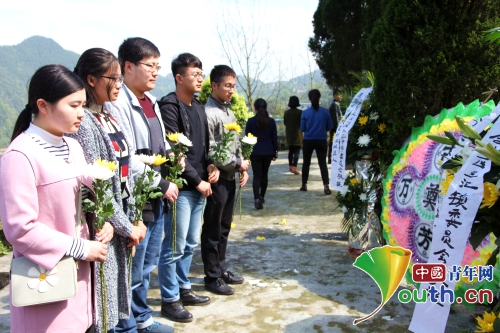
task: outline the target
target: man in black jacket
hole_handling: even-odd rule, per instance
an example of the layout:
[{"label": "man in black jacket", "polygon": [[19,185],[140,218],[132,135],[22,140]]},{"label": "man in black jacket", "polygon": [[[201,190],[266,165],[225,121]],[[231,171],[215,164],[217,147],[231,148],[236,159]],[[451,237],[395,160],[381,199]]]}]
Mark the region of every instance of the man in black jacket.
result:
[{"label": "man in black jacket", "polygon": [[201,60],[189,53],[183,53],[172,61],[172,72],[175,79],[176,91],[162,98],[159,104],[160,110],[166,133],[183,133],[192,143],[185,157],[185,170],[181,176],[188,182],[179,192],[176,211],[176,219],[173,220],[172,208],[165,217],[164,232],[165,236],[162,245],[158,272],[162,299],[161,314],[176,322],[189,322],[193,320],[193,316],[182,305],[204,305],[209,304],[211,298],[194,294],[191,289],[191,284],[188,276],[194,249],[197,245],[200,234],[203,199],[211,195],[212,191],[210,183],[214,183],[218,181],[219,172],[208,157],[209,141],[207,119],[203,105],[193,97],[195,93],[200,91],[204,77]]},{"label": "man in black jacket", "polygon": [[342,116],[341,108],[340,106],[340,102],[342,99],[342,95],[338,92],[334,92],[333,97],[334,98],[329,108],[330,118],[331,116],[333,126],[329,133],[328,150],[328,164],[331,164],[331,159],[333,139],[334,134],[336,131],[340,120]]}]

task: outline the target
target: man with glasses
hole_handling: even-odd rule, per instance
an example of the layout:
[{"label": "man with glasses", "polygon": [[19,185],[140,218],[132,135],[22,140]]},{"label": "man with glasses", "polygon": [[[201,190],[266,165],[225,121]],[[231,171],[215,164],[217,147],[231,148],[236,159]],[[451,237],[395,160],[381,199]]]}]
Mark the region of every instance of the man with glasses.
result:
[{"label": "man with glasses", "polygon": [[[153,89],[160,69],[159,62],[160,53],[157,47],[148,40],[139,37],[126,39],[119,47],[118,56],[124,78],[124,82],[117,101],[107,105],[119,123],[129,142],[130,150],[136,153],[132,155],[130,166],[135,180],[144,172],[145,166],[138,158],[137,154],[160,154],[164,156],[170,152],[170,147],[166,141],[165,131],[156,99],[147,92]],[[114,332],[170,332],[171,328],[154,321],[152,317],[152,310],[147,304],[147,296],[150,279],[150,272],[157,268],[163,230],[164,218],[164,205],[162,197],[147,203],[142,214],[143,221],[147,228],[146,236],[136,248],[136,252],[133,259],[131,283],[132,291],[132,306],[129,319],[121,319]],[[178,189],[176,185],[165,180],[165,172],[156,166],[155,180],[152,186],[159,186],[165,198],[172,202],[177,199]]]},{"label": "man with glasses", "polygon": [[200,92],[204,77],[201,61],[194,55],[184,52],[172,61],[172,73],[175,80],[176,90],[161,99],[159,103],[162,117],[167,133],[183,133],[192,143],[185,157],[185,169],[181,176],[187,183],[179,192],[177,203],[177,212],[175,221],[171,210],[165,217],[164,238],[162,245],[158,272],[162,299],[161,314],[174,321],[181,322],[191,322],[193,318],[192,314],[184,308],[184,305],[204,305],[209,304],[211,298],[194,294],[191,289],[191,284],[188,276],[191,264],[194,249],[197,245],[200,234],[203,199],[212,194],[211,184],[218,181],[219,172],[208,157],[209,141],[207,119],[203,105],[194,97],[195,93]]},{"label": "man with glasses", "polygon": [[[249,167],[249,161],[243,159],[241,152],[241,146],[238,133],[234,133],[234,139],[230,142],[226,160],[216,165],[220,172],[218,183],[212,184],[212,200],[208,200],[204,213],[204,221],[201,236],[201,250],[205,275],[205,289],[219,295],[234,295],[234,289],[227,284],[242,284],[244,279],[227,270],[226,260],[226,249],[233,215],[236,189],[235,174],[240,174],[239,185],[244,186],[248,179],[247,171]],[[236,118],[230,107],[230,102],[236,87],[236,74],[233,69],[225,65],[217,65],[212,69],[210,76],[212,92],[205,107],[208,123],[210,142],[210,154],[212,154],[215,145],[221,141],[225,130],[224,125],[236,122]]]}]

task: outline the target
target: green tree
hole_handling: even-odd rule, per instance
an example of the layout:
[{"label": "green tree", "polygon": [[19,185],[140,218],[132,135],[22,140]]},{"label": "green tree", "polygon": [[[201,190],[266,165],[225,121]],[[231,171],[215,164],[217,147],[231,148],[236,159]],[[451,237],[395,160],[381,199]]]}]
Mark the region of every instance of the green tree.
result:
[{"label": "green tree", "polygon": [[322,71],[328,85],[333,89],[346,85],[352,86],[358,82],[349,74],[349,71],[361,72],[362,68],[362,8],[362,0],[320,0],[316,11],[313,17],[314,36],[309,39],[309,47],[315,58],[319,67]]},{"label": "green tree", "polygon": [[441,109],[451,107],[460,102],[468,103],[481,97],[482,92],[493,86],[497,86],[500,73],[498,62],[498,54],[489,43],[484,40],[481,32],[487,29],[500,24],[500,0],[466,1],[435,1],[427,0],[413,1],[385,0],[382,13],[367,40],[366,58],[370,61],[370,67],[376,79],[372,104],[387,122],[388,127],[384,145],[388,154],[395,149],[399,149],[406,137],[410,135],[411,128],[422,124],[425,116],[439,113]]},{"label": "green tree", "polygon": [[[237,120],[237,123],[243,128],[244,128],[248,119],[252,114],[252,113],[248,111],[248,108],[246,104],[244,96],[238,94],[235,90],[231,99],[231,108]],[[198,97],[200,102],[205,105],[208,101],[209,95],[212,91],[210,80],[209,76],[203,83]]]}]

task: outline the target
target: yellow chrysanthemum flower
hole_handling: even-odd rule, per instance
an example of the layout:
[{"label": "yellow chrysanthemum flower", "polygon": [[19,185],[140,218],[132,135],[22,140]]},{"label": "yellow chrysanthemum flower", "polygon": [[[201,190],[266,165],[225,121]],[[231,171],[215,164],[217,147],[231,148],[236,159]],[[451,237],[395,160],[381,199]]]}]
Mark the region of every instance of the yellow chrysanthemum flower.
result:
[{"label": "yellow chrysanthemum flower", "polygon": [[352,185],[356,185],[357,183],[357,182],[356,178],[351,178],[350,181],[351,186]]},{"label": "yellow chrysanthemum flower", "polygon": [[153,155],[155,158],[155,162],[154,160],[153,165],[158,166],[164,163],[168,160],[167,158],[159,154],[155,155]]},{"label": "yellow chrysanthemum flower", "polygon": [[477,318],[476,316],[478,331],[477,329],[476,333],[495,332],[494,331],[493,323],[497,317],[493,312],[489,312],[485,311],[482,318],[478,316]]},{"label": "yellow chrysanthemum flower", "polygon": [[486,207],[490,208],[495,204],[498,199],[498,194],[496,190],[496,185],[492,183],[488,182],[486,182],[482,185],[484,185],[484,194],[482,202],[482,205],[479,207],[482,208]]},{"label": "yellow chrysanthemum flower", "polygon": [[454,178],[455,178],[454,173],[449,170],[447,170],[447,174],[445,180],[441,181],[440,184],[441,186],[440,191],[443,196],[446,195],[446,194],[451,183]]},{"label": "yellow chrysanthemum flower", "polygon": [[378,129],[380,133],[384,133],[387,127],[387,125],[383,123],[379,125],[378,128]]},{"label": "yellow chrysanthemum flower", "polygon": [[286,219],[284,219],[278,224],[282,225],[286,225]]},{"label": "yellow chrysanthemum flower", "polygon": [[256,239],[258,241],[262,241],[266,239],[264,236],[257,236]]},{"label": "yellow chrysanthemum flower", "polygon": [[179,134],[181,133],[168,133],[167,136],[168,139],[173,142],[178,142]]},{"label": "yellow chrysanthemum flower", "polygon": [[233,130],[239,133],[241,132],[241,128],[235,121],[234,123],[226,124],[224,126],[225,129],[229,131]]},{"label": "yellow chrysanthemum flower", "polygon": [[361,116],[363,117],[359,117],[358,121],[361,126],[367,125],[365,124],[367,123],[369,118],[367,117],[369,116]]},{"label": "yellow chrysanthemum flower", "polygon": [[234,228],[236,227],[234,226],[236,226],[234,222],[231,222],[231,229]]},{"label": "yellow chrysanthemum flower", "polygon": [[99,157],[96,161],[95,159],[95,163],[101,166],[108,168],[110,171],[114,171],[117,167],[117,163],[115,162],[104,160],[103,160],[100,158]]},{"label": "yellow chrysanthemum flower", "polygon": [[247,137],[254,139],[256,139],[258,138],[251,133],[249,133],[248,132]]}]

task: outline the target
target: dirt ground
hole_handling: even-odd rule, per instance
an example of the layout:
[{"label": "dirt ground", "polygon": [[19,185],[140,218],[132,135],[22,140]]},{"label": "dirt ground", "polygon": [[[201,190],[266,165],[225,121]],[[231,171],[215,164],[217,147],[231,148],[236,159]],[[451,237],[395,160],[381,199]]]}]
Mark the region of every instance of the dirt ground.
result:
[{"label": "dirt ground", "polygon": [[[413,303],[401,304],[395,296],[372,318],[356,326],[352,324],[353,320],[368,314],[380,305],[381,295],[376,284],[367,274],[352,266],[353,260],[347,256],[347,239],[340,231],[341,212],[336,210],[335,193],[328,196],[324,194],[317,164],[312,165],[307,192],[298,191],[301,184],[301,177],[288,172],[286,152],[280,152],[280,158],[272,164],[269,175],[270,181],[264,210],[255,210],[251,186],[246,186],[243,191],[243,212],[241,221],[236,213],[228,247],[229,270],[244,276],[245,283],[234,286],[236,293],[231,296],[218,296],[204,290],[203,269],[199,248],[195,252],[191,273],[194,292],[211,296],[211,304],[200,307],[186,307],[194,315],[194,322],[185,324],[172,322],[160,316],[161,301],[156,271],[153,272],[149,300],[157,320],[168,325],[176,332],[232,332],[257,333],[280,332],[293,333],[316,332],[407,332],[413,311]],[[480,309],[472,311],[460,306],[453,309],[448,322],[446,333],[457,332],[475,327],[473,315],[484,310]],[[8,299],[8,288],[4,288],[0,293],[0,332],[9,332]],[[256,240],[260,236],[266,240]]]}]

